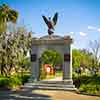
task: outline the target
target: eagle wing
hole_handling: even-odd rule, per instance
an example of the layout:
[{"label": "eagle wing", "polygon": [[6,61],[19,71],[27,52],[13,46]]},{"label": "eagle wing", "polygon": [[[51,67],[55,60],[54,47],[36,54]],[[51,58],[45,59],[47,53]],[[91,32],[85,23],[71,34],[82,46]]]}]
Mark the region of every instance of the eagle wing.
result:
[{"label": "eagle wing", "polygon": [[42,16],[44,20],[48,27],[49,22],[48,19],[44,16]]},{"label": "eagle wing", "polygon": [[55,14],[52,20],[53,25],[55,26],[57,22],[58,17],[58,13],[55,13]]}]

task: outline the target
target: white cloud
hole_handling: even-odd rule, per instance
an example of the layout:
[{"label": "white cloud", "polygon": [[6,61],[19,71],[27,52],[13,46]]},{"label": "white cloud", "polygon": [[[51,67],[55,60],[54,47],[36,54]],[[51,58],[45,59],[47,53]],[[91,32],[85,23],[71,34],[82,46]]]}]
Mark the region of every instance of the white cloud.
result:
[{"label": "white cloud", "polygon": [[79,32],[80,35],[84,37],[84,36],[88,35],[87,34],[83,32]]},{"label": "white cloud", "polygon": [[100,33],[100,28],[92,26],[88,26],[88,29],[91,30],[99,31]]},{"label": "white cloud", "polygon": [[100,31],[100,28],[98,28],[97,31]]},{"label": "white cloud", "polygon": [[70,34],[74,34],[74,32],[70,32]]},{"label": "white cloud", "polygon": [[92,26],[88,26],[88,29],[92,30],[96,30],[96,27]]}]

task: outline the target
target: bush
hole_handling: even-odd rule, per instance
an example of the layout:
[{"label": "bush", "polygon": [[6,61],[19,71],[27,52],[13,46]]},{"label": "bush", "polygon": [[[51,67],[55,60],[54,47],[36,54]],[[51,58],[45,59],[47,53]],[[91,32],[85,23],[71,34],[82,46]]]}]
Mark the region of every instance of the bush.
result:
[{"label": "bush", "polygon": [[9,79],[5,77],[0,77],[0,87],[7,87],[9,83]]},{"label": "bush", "polygon": [[18,74],[14,76],[10,77],[10,82],[11,80],[10,85],[10,87],[14,87],[22,85],[24,85],[25,82],[27,82],[30,76],[30,74],[25,73],[24,72],[22,76],[20,72],[19,74]]},{"label": "bush", "polygon": [[9,78],[9,85],[7,86],[14,88],[18,86],[22,85],[22,83],[21,78],[20,78],[16,76],[13,76]]},{"label": "bush", "polygon": [[73,80],[76,87],[77,89],[78,87],[80,91],[88,93],[96,94],[100,94],[100,76],[94,75],[96,76],[81,76],[75,77],[74,75]]},{"label": "bush", "polygon": [[0,87],[6,87],[15,88],[22,85],[23,84],[29,80],[27,79],[31,76],[28,74],[23,74],[23,78],[21,75],[22,74],[16,74],[18,75],[14,75],[9,77],[0,76]]},{"label": "bush", "polygon": [[29,74],[25,74],[21,77],[22,83],[23,84],[27,82],[29,81],[27,80],[31,77],[30,76]]},{"label": "bush", "polygon": [[90,84],[84,85],[84,84],[80,86],[79,90],[83,92],[94,94],[100,94],[100,85],[94,85]]},{"label": "bush", "polygon": [[93,84],[91,85],[100,84],[100,76],[81,76],[75,77],[74,75],[73,80],[75,85],[77,88],[77,85],[78,81],[80,85],[83,84],[87,85],[88,84]]}]

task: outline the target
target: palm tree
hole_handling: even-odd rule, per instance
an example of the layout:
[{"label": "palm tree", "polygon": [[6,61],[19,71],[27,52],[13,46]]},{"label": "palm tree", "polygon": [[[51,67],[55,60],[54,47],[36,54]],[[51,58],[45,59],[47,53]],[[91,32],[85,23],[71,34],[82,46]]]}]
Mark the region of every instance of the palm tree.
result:
[{"label": "palm tree", "polygon": [[3,33],[1,32],[6,32],[7,26],[8,21],[9,22],[16,23],[18,16],[18,12],[13,9],[11,9],[8,5],[4,4],[1,6],[0,7],[0,32]]},{"label": "palm tree", "polygon": [[1,65],[0,63],[1,67],[1,74],[3,74],[5,67],[7,62],[5,62],[7,57],[7,55],[5,54],[7,54],[6,50],[9,45],[8,46],[7,37],[6,30],[7,32],[7,26],[8,22],[11,22],[15,24],[17,20],[18,16],[18,12],[13,9],[11,9],[8,5],[4,4],[1,6],[0,7],[0,54],[1,58],[0,61]]}]

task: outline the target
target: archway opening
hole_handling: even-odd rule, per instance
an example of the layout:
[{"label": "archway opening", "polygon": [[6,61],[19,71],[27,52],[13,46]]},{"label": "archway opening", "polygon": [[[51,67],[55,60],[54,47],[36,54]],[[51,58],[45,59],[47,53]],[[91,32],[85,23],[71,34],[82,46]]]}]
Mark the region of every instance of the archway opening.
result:
[{"label": "archway opening", "polygon": [[47,50],[43,52],[39,60],[40,72],[39,79],[42,80],[62,80],[63,72],[62,73],[63,63],[63,57],[60,53],[55,50]]}]

